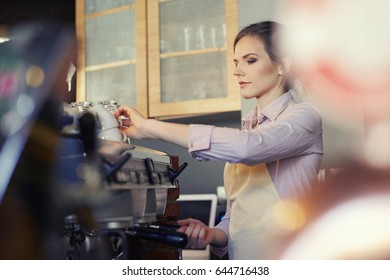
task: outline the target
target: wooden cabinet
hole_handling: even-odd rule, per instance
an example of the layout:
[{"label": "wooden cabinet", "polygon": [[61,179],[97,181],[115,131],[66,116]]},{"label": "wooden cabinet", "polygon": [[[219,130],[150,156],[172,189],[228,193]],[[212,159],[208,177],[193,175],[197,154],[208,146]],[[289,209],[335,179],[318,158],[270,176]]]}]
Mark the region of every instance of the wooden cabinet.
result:
[{"label": "wooden cabinet", "polygon": [[237,31],[237,0],[149,0],[145,1],[129,0],[103,1],[93,0],[76,0],[76,20],[78,40],[78,71],[77,100],[99,101],[104,100],[115,100],[122,104],[134,106],[143,114],[151,118],[161,118],[234,111],[239,111],[241,107],[239,88],[233,73],[233,41]]},{"label": "wooden cabinet", "polygon": [[92,0],[76,0],[76,30],[78,43],[77,54],[77,88],[76,97],[77,101],[90,101],[94,102],[108,100],[113,100],[136,107],[143,115],[147,116],[147,61],[146,28],[146,2],[131,0],[112,0],[108,1]]}]

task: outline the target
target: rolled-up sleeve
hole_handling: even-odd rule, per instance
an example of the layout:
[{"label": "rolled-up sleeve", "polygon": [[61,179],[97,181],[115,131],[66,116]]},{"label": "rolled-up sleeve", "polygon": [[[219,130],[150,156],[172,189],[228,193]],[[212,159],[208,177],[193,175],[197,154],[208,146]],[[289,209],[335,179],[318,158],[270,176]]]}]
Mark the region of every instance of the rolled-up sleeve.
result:
[{"label": "rolled-up sleeve", "polygon": [[200,160],[223,160],[232,163],[243,163],[249,165],[274,161],[283,158],[293,157],[300,154],[313,153],[316,146],[314,143],[318,139],[321,132],[321,118],[318,112],[306,104],[299,104],[288,110],[275,121],[269,121],[252,130],[242,130],[233,128],[219,127],[204,125],[190,125],[189,130],[189,152],[193,158]]},{"label": "rolled-up sleeve", "polygon": [[188,148],[189,152],[192,156],[193,157],[199,160],[206,159],[200,156],[197,156],[195,152],[204,150],[208,150],[210,149],[211,137],[214,126],[208,125],[198,125],[193,124],[189,125],[189,139],[190,139]]}]

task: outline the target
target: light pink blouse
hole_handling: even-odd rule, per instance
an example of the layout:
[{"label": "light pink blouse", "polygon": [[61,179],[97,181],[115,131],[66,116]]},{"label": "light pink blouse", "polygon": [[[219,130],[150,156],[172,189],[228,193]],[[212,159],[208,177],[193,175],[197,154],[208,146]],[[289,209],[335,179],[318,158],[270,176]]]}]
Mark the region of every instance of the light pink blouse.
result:
[{"label": "light pink blouse", "polygon": [[[232,163],[243,163],[249,165],[253,165],[261,163],[266,163],[270,176],[281,199],[294,198],[307,194],[315,188],[317,177],[321,164],[323,152],[322,133],[322,119],[319,111],[312,103],[295,103],[291,93],[287,92],[266,107],[258,119],[256,107],[242,119],[242,129],[217,127],[208,125],[189,125],[189,153],[198,160],[220,160]],[[228,226],[230,213],[228,208],[225,217],[217,227],[223,229],[228,235]]]}]

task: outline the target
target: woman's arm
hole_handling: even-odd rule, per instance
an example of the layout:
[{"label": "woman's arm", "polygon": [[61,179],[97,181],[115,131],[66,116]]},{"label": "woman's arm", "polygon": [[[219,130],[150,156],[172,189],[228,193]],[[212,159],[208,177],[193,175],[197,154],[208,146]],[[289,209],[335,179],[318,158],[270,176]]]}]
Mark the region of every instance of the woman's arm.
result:
[{"label": "woman's arm", "polygon": [[267,162],[271,162],[280,159],[305,154],[322,152],[318,141],[322,141],[322,122],[320,114],[312,106],[304,104],[299,104],[279,118],[260,125],[256,128],[251,130],[242,130],[230,128],[216,127],[209,129],[209,127],[201,125],[190,125],[189,130],[189,134],[190,142],[189,151],[193,156],[200,160],[224,160],[233,163],[243,163],[249,165]]},{"label": "woman's arm", "polygon": [[147,138],[152,139],[158,139],[167,141],[185,148],[188,148],[188,125],[171,123],[160,121],[153,119],[146,119],[141,115],[133,108],[126,106],[120,106],[116,111],[114,115],[118,118],[121,116],[125,117],[122,121],[122,125],[120,128],[125,132],[128,137],[136,139],[143,139]]}]

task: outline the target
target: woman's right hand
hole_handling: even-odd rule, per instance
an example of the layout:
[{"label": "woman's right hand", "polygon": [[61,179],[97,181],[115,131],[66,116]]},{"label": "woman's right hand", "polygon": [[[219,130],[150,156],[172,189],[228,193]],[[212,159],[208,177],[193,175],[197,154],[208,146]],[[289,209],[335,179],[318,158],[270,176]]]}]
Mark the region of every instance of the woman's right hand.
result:
[{"label": "woman's right hand", "polygon": [[143,130],[143,126],[144,127],[147,120],[147,119],[143,117],[140,113],[133,108],[131,107],[122,105],[117,109],[115,110],[114,115],[117,118],[123,117],[121,119],[122,125],[120,129],[125,132],[128,137],[136,139],[141,139],[149,137],[147,136]]},{"label": "woman's right hand", "polygon": [[128,137],[135,139],[158,139],[166,141],[180,146],[188,149],[188,129],[189,125],[166,122],[160,121],[152,118],[148,119],[144,117],[135,109],[131,107],[122,105],[113,113],[116,118],[122,118],[122,125],[120,129],[125,132]]}]

